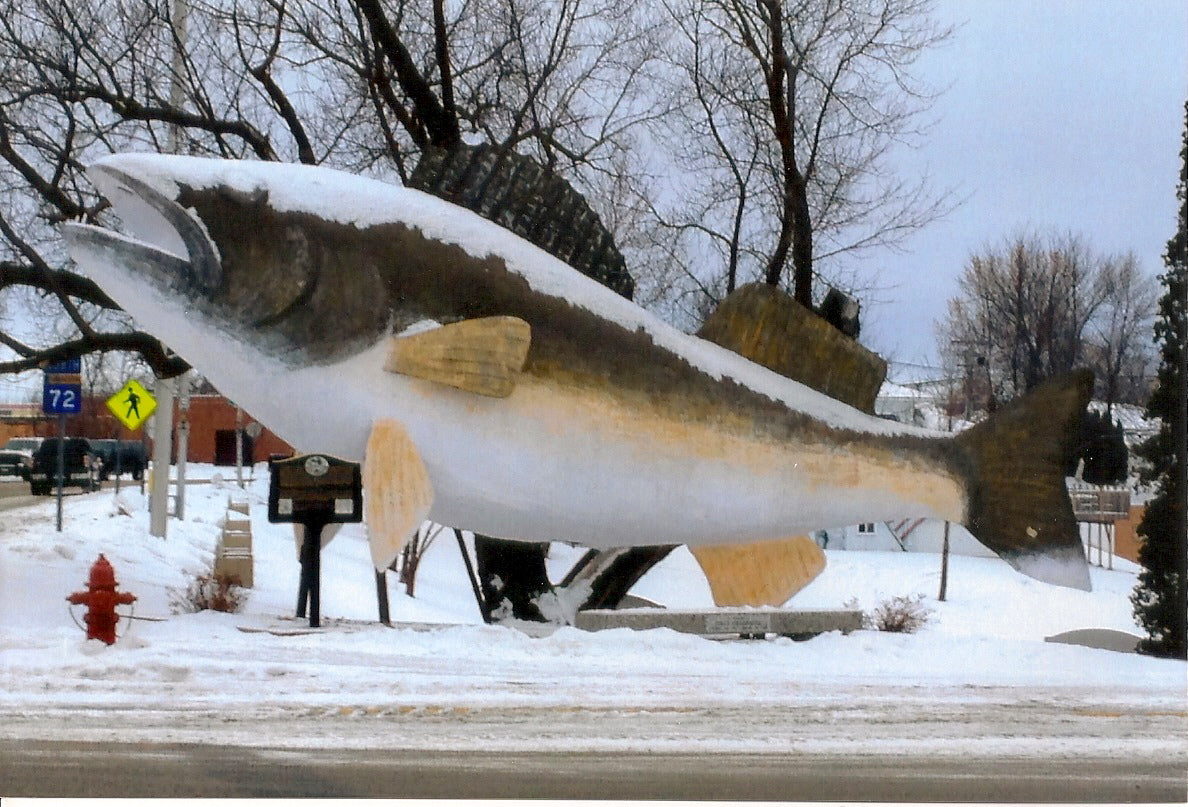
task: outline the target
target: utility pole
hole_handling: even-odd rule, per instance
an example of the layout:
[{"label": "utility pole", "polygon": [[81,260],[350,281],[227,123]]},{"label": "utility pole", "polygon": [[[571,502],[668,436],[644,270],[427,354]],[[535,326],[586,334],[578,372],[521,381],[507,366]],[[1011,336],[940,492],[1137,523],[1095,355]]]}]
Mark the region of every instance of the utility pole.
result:
[{"label": "utility pole", "polygon": [[[172,29],[174,38],[172,47],[171,78],[169,101],[173,109],[180,109],[184,98],[184,88],[180,80],[185,68],[184,51],[187,39],[188,0],[173,0],[172,11]],[[169,136],[168,149],[170,153],[178,153],[180,146],[180,126],[174,123],[169,125]]]},{"label": "utility pole", "polygon": [[[158,379],[158,408],[154,414],[153,433],[153,471],[150,489],[150,534],[162,538],[166,537],[170,480],[170,462],[173,444],[173,404],[175,384],[173,380]],[[187,0],[174,0],[172,26],[173,37],[170,94],[170,105],[180,109],[183,93],[180,77],[184,67],[184,46],[186,35]],[[180,145],[180,126],[171,123],[168,130],[168,152],[177,153]],[[183,464],[179,471],[179,494],[177,516],[182,516],[182,498],[185,482]]]}]

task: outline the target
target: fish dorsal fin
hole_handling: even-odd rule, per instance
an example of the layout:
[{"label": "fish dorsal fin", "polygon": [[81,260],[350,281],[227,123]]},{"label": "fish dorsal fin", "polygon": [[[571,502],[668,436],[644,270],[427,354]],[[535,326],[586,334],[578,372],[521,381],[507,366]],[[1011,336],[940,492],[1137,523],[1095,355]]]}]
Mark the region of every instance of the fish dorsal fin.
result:
[{"label": "fish dorsal fin", "polygon": [[503,398],[511,394],[522,371],[531,341],[531,329],[527,322],[511,315],[460,321],[417,333],[393,338],[385,367],[387,371],[436,382],[481,395]]}]

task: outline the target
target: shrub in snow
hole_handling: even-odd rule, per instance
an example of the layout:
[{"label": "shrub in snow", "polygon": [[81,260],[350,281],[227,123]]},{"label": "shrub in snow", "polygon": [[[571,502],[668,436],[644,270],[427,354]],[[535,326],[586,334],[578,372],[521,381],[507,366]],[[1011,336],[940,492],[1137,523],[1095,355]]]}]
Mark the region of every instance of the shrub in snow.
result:
[{"label": "shrub in snow", "polygon": [[933,612],[923,603],[924,595],[918,594],[913,597],[905,596],[896,596],[882,602],[873,611],[865,616],[869,626],[881,631],[903,633],[913,633],[926,624]]},{"label": "shrub in snow", "polygon": [[230,577],[211,573],[199,575],[192,581],[184,592],[176,592],[171,598],[171,605],[174,613],[193,613],[205,610],[211,610],[228,613],[237,613],[242,607],[247,598],[247,592]]},{"label": "shrub in snow", "polygon": [[121,495],[117,495],[113,501],[112,508],[109,514],[110,517],[121,516],[131,516],[136,508],[125,498]]}]

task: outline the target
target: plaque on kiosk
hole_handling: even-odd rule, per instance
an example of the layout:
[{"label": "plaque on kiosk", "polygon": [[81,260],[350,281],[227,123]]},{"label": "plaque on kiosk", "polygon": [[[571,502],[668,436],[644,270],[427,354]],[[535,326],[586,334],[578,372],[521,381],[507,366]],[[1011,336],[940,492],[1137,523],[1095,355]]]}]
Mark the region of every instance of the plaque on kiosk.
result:
[{"label": "plaque on kiosk", "polygon": [[325,454],[314,453],[270,460],[270,481],[268,515],[271,523],[308,523],[314,521],[325,523],[352,523],[362,521],[362,484],[360,464],[347,461]]},{"label": "plaque on kiosk", "polygon": [[[305,529],[300,553],[301,575],[296,615],[303,618],[308,610],[310,627],[320,627],[320,559],[322,529],[330,524],[359,522],[363,520],[361,465],[325,454],[306,454],[285,458],[270,459],[270,481],[268,515],[270,523],[301,523]],[[386,620],[386,587],[381,598],[381,619]]]}]

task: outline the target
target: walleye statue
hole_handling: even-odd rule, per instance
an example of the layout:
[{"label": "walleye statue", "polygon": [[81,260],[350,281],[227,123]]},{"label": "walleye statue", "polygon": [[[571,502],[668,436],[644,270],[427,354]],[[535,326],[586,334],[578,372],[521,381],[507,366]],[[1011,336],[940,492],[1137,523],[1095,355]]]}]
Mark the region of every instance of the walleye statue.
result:
[{"label": "walleye statue", "polygon": [[657,544],[705,545],[766,540],[852,523],[928,517],[958,522],[1022,573],[1046,582],[1089,589],[1088,569],[1064,484],[1064,463],[1090,393],[1092,375],[1081,370],[1051,381],[956,438],[871,417],[703,340],[680,332],[507,230],[455,205],[424,193],[318,167],[122,153],[99,160],[88,172],[134,237],[75,223],[64,230],[74,260],[148,331],[161,339],[285,441],[364,463],[369,538],[375,566],[384,569],[424,518],[493,536],[536,541],[564,539],[596,548]]}]

